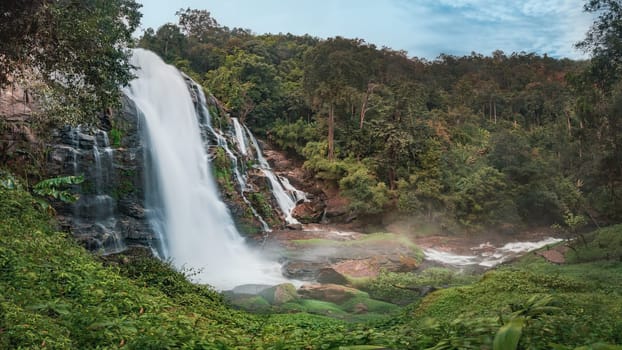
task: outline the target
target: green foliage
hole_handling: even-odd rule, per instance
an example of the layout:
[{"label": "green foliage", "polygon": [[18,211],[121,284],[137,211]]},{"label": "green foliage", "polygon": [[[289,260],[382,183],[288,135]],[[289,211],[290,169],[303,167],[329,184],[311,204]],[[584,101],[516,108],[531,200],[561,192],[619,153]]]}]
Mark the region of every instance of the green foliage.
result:
[{"label": "green foliage", "polygon": [[571,244],[572,249],[568,252],[567,257],[569,261],[574,262],[613,261],[622,261],[622,234],[621,236],[622,228],[619,224],[615,226],[608,227],[589,234],[584,234],[578,237],[575,236],[574,240]]},{"label": "green foliage", "polygon": [[343,195],[349,199],[348,207],[352,212],[362,214],[372,214],[382,212],[384,206],[388,200],[386,185],[382,182],[378,182],[364,165],[360,164],[355,164],[347,167],[347,175],[343,177],[339,180],[339,187]]},{"label": "green foliage", "polygon": [[517,349],[519,341],[525,321],[524,318],[518,317],[510,320],[508,323],[501,327],[495,336],[493,344],[493,350],[513,350]]},{"label": "green foliage", "polygon": [[226,56],[224,65],[206,74],[206,85],[209,86],[214,95],[224,102],[227,109],[244,122],[252,111],[254,118],[261,119],[273,114],[278,102],[278,96],[279,82],[276,77],[276,72],[274,67],[266,62],[263,57],[240,50]]},{"label": "green foliage", "polygon": [[399,273],[383,271],[375,278],[361,288],[368,292],[372,298],[382,300],[399,305],[406,305],[414,302],[422,298],[425,293],[437,289],[453,286],[470,284],[475,281],[477,277],[462,274],[448,269],[438,268],[428,268],[421,272],[409,273]]},{"label": "green foliage", "polygon": [[127,48],[133,44],[132,34],[138,26],[141,15],[138,11],[140,5],[132,0],[94,1],[79,6],[69,1],[47,1],[4,1],[0,7],[0,12],[5,14],[0,27],[0,86],[6,86],[11,77],[19,82],[22,78],[44,82],[44,86],[35,87],[35,91],[43,97],[46,118],[68,122],[92,122],[99,111],[119,105],[120,93],[118,86],[126,84],[132,77],[128,60],[129,52]]},{"label": "green foliage", "polygon": [[231,195],[231,194],[236,192],[232,181],[232,165],[223,148],[218,147],[215,152],[214,156],[213,165],[216,179],[218,183],[227,195]]},{"label": "green foliage", "polygon": [[43,180],[34,185],[33,192],[38,195],[44,197],[49,197],[66,203],[70,203],[74,202],[78,199],[76,195],[71,193],[66,190],[60,190],[61,187],[79,184],[84,181],[84,176],[63,176]]},{"label": "green foliage", "polygon": [[515,223],[519,221],[515,205],[505,191],[507,184],[502,173],[491,167],[482,167],[472,174],[462,179],[456,184],[457,190],[455,202],[457,218],[465,225],[471,225],[480,222],[487,224],[508,222]]},{"label": "green foliage", "polygon": [[[61,188],[73,185],[81,184],[84,180],[84,176],[63,176],[42,180],[33,186],[33,193],[40,197],[32,198],[42,209],[54,214],[53,209],[46,199],[51,199],[58,200],[65,203],[73,203],[78,199],[78,195]],[[7,187],[9,189],[13,188]]]},{"label": "green foliage", "polygon": [[315,123],[307,123],[302,118],[293,123],[288,123],[282,120],[277,120],[272,127],[272,131],[269,135],[270,139],[282,149],[291,153],[299,155],[303,155],[303,150],[308,143],[318,139],[317,126]]},{"label": "green foliage", "polygon": [[108,134],[110,138],[111,144],[113,147],[117,147],[117,148],[121,146],[122,136],[123,138],[123,133],[120,129],[114,128],[112,128],[109,132]]},{"label": "green foliage", "polygon": [[260,216],[267,220],[274,218],[274,213],[272,207],[264,195],[260,192],[249,192],[247,197],[254,207],[258,212]]}]

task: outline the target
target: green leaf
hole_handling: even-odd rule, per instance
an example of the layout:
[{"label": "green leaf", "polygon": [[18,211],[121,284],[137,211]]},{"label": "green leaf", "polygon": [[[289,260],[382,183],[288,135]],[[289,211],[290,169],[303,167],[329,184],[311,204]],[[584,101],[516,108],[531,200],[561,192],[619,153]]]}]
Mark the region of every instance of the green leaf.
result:
[{"label": "green leaf", "polygon": [[501,327],[495,336],[493,346],[493,350],[513,350],[517,349],[518,344],[525,322],[525,318],[519,317],[511,320],[505,325]]}]

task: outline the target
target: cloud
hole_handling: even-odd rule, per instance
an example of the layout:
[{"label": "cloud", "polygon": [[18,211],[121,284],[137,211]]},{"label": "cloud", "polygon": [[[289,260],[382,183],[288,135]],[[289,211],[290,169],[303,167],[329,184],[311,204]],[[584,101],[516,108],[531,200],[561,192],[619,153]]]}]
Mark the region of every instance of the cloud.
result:
[{"label": "cloud", "polygon": [[[582,53],[574,49],[574,44],[582,39],[594,19],[582,11],[583,0],[515,0],[388,0],[384,1],[370,0],[258,0],[181,0],[176,2],[175,9],[182,7],[203,8],[209,10],[220,23],[227,26],[248,28],[257,33],[279,33],[308,34],[324,38],[338,36],[361,38],[378,46],[387,46],[397,50],[407,50],[410,55],[433,59],[442,53],[458,55],[469,55],[472,51],[487,54],[499,49],[507,53],[525,51],[557,57],[583,58]],[[146,10],[145,21],[163,15],[157,11],[163,4],[157,0],[142,0]],[[175,21],[171,8],[169,21]]]},{"label": "cloud", "polygon": [[[394,5],[411,13],[413,18],[412,31],[429,34],[435,40],[413,40],[409,46],[409,53],[429,58],[435,54],[442,53],[461,55],[468,54],[472,51],[488,54],[497,49],[503,50],[507,53],[523,51],[549,55],[555,57],[584,58],[583,54],[574,49],[574,44],[582,39],[593,19],[582,11],[582,0],[550,0],[545,2],[537,0],[517,1],[467,0],[427,0],[412,2],[405,0],[394,0]],[[422,13],[426,14],[424,18],[417,18]]]}]

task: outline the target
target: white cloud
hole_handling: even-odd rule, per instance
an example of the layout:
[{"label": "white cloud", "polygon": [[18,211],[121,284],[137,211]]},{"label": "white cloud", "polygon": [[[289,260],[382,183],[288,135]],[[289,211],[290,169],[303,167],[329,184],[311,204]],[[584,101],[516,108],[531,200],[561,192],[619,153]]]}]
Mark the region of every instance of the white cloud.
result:
[{"label": "white cloud", "polygon": [[[397,50],[406,50],[412,55],[432,59],[443,53],[466,55],[473,51],[488,54],[497,49],[501,49],[507,53],[524,51],[560,57],[579,58],[583,55],[572,47],[583,38],[592,21],[592,17],[582,11],[583,0],[526,0],[522,1],[498,0],[315,0],[226,0],[179,0],[173,5],[166,1],[169,21],[175,21],[174,10],[182,7],[203,8],[209,10],[220,23],[227,26],[248,28],[258,33],[279,33],[308,34],[321,37],[343,36],[361,38],[378,46],[387,46]],[[148,23],[154,18],[161,22],[167,15],[161,13],[165,6],[161,0],[141,0],[145,6],[145,20],[148,26],[157,26],[163,23]]]}]

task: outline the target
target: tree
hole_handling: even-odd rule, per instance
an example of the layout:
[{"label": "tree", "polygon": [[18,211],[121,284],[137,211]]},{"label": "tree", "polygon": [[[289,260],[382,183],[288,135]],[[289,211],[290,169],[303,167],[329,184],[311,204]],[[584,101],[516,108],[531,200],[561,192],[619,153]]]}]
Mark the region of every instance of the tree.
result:
[{"label": "tree", "polygon": [[246,122],[247,117],[253,112],[254,117],[259,120],[263,117],[270,116],[279,103],[280,83],[276,76],[276,70],[261,57],[238,49],[234,54],[227,56],[224,65],[206,74],[207,83],[217,97],[225,103],[227,108],[243,122]]},{"label": "tree", "polygon": [[607,209],[609,216],[622,217],[622,213],[619,208],[622,200],[622,124],[619,119],[622,109],[622,0],[589,0],[584,7],[586,11],[598,13],[598,17],[587,34],[586,38],[576,46],[592,54],[592,58],[589,68],[580,76],[576,79],[575,84],[581,95],[578,101],[577,107],[581,121],[585,126],[593,144],[593,149],[597,157],[597,172],[592,185],[594,193],[600,193],[599,206]]},{"label": "tree", "polygon": [[365,58],[366,50],[370,47],[364,47],[362,40],[353,40],[336,37],[322,42],[305,54],[305,70],[303,78],[303,85],[315,108],[327,114],[328,137],[328,159],[334,159],[335,153],[334,141],[335,137],[335,118],[339,105],[347,102],[351,93],[366,89],[371,75],[369,63]]},{"label": "tree", "polygon": [[99,111],[118,104],[120,95],[119,86],[127,83],[132,77],[130,65],[128,61],[130,53],[128,49],[133,43],[132,34],[137,27],[141,16],[138,10],[140,5],[133,0],[92,0],[88,1],[66,0],[62,1],[44,0],[5,0],[0,3],[0,12],[2,16],[0,23],[0,86],[5,86],[27,74],[46,83],[50,92],[67,113],[66,117],[72,120],[92,118]]},{"label": "tree", "polygon": [[193,36],[199,38],[199,42],[203,38],[207,36],[212,32],[216,30],[220,30],[220,26],[216,20],[211,15],[209,11],[186,8],[188,9],[181,9],[175,13],[179,18],[179,27],[183,30],[186,35]]},{"label": "tree", "polygon": [[622,1],[618,0],[588,0],[583,9],[588,12],[598,13],[598,17],[588,32],[585,39],[575,45],[579,48],[591,53],[592,57],[591,69],[591,73],[598,81],[600,87],[607,90],[611,87],[613,83],[619,79],[622,71]]},{"label": "tree", "polygon": [[153,29],[149,28],[145,31],[140,41],[140,46],[158,53],[162,58],[164,60],[170,63],[174,62],[179,59],[184,55],[184,51],[187,44],[187,39],[181,31],[179,27],[173,24],[169,23],[164,25],[163,25],[154,33]]}]

